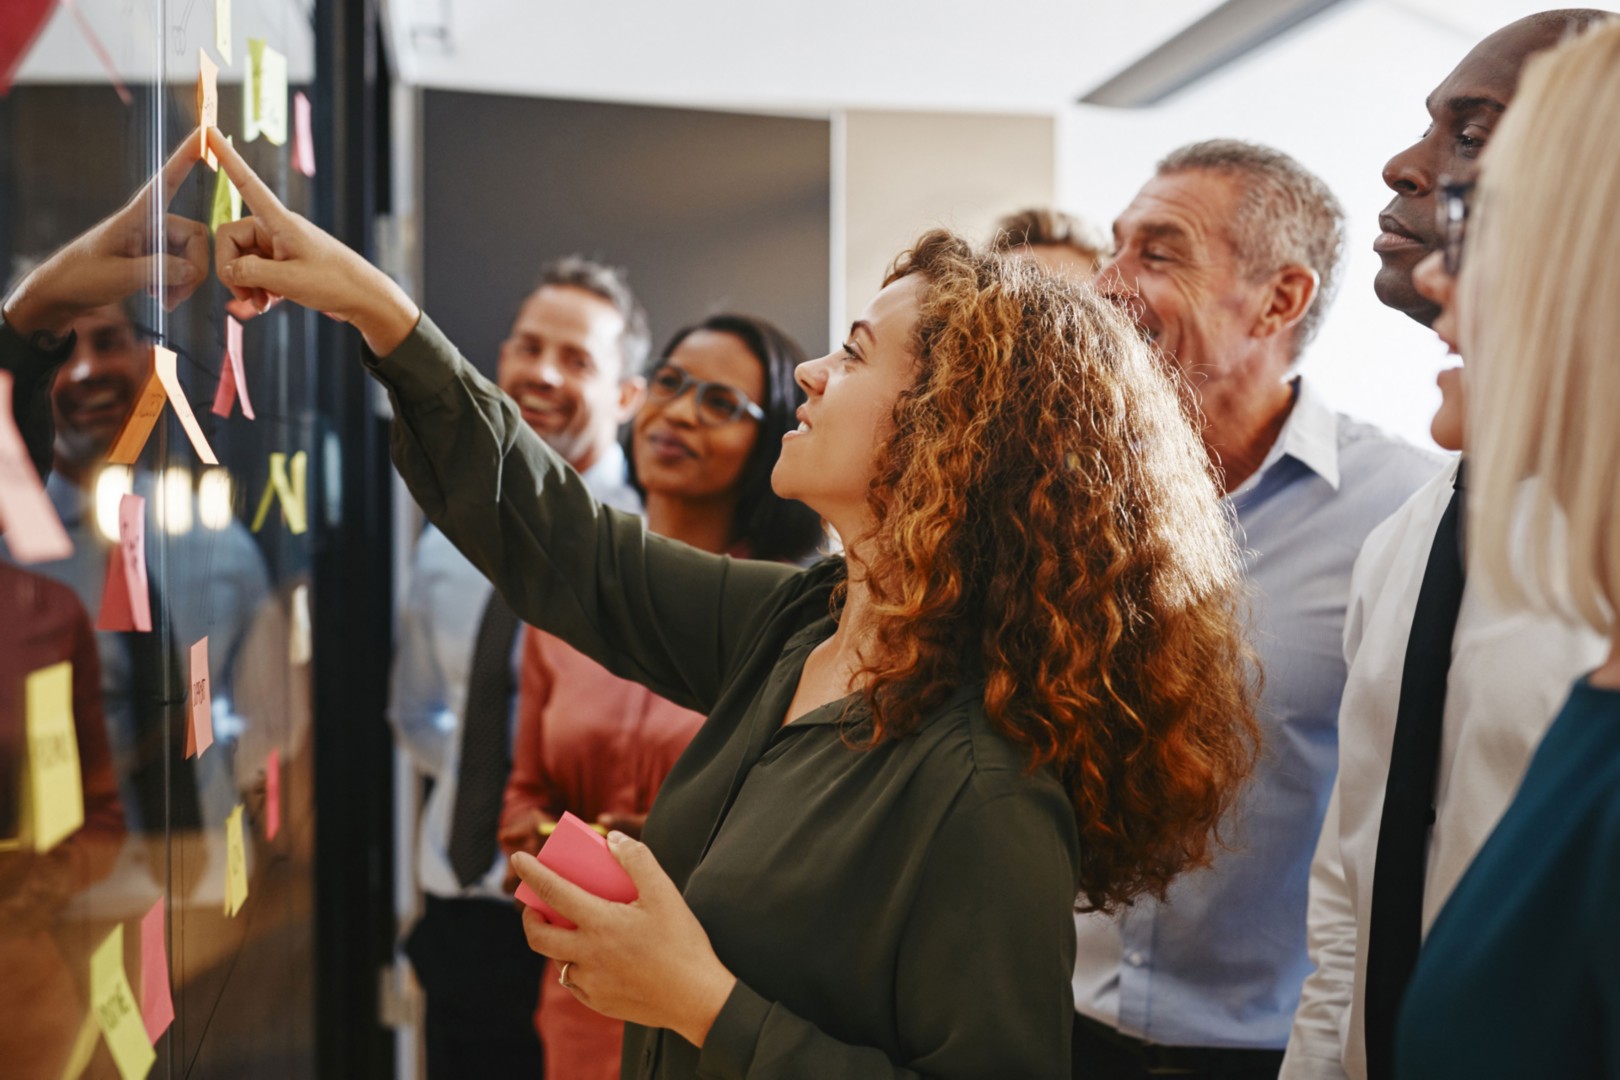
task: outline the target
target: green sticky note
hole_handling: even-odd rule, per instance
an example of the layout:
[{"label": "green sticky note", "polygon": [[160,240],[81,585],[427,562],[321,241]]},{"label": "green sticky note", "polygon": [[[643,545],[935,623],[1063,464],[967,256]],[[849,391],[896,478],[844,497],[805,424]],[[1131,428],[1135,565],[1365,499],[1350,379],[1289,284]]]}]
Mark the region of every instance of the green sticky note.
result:
[{"label": "green sticky note", "polygon": [[275,145],[285,145],[288,128],[288,65],[285,55],[272,48],[262,39],[249,38],[247,78],[244,82],[244,120],[247,142],[256,139],[261,133]]},{"label": "green sticky note", "polygon": [[[241,217],[241,197],[239,191],[222,168],[216,175],[216,184],[210,222],[210,231],[216,233],[221,224],[237,220]],[[228,137],[227,141],[234,145],[234,140]]]},{"label": "green sticky note", "polygon": [[92,955],[90,977],[91,1006],[123,1080],[140,1080],[147,1076],[156,1058],[124,967],[123,926],[119,923]]},{"label": "green sticky note", "polygon": [[29,776],[29,808],[35,850],[46,852],[83,825],[83,794],[72,705],[72,671],[70,662],[63,661],[29,674],[26,681],[26,716]]}]

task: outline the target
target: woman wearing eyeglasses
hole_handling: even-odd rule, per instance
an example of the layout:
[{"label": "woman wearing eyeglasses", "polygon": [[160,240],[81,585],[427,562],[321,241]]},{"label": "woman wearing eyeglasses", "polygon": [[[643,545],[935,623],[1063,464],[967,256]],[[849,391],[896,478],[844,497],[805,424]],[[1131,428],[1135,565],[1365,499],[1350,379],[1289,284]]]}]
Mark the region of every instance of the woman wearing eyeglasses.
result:
[{"label": "woman wearing eyeglasses", "polygon": [[[648,531],[718,554],[800,563],[813,556],[824,535],[819,518],[803,504],[782,499],[769,486],[784,432],[793,429],[804,394],[792,375],[805,356],[795,341],[767,321],[741,315],[715,315],[674,335],[648,377],[648,391],[625,439],[631,479],[643,497]],[[566,811],[637,838],[663,780],[704,720],[702,714],[677,706],[635,682],[619,678],[551,634],[531,628],[525,632],[513,764],[502,816],[501,838],[505,851],[536,853],[543,842],[542,829]],[[554,977],[543,980],[537,1023],[549,1075],[579,1080],[611,1080],[619,1076],[623,1023],[584,1006]]]}]

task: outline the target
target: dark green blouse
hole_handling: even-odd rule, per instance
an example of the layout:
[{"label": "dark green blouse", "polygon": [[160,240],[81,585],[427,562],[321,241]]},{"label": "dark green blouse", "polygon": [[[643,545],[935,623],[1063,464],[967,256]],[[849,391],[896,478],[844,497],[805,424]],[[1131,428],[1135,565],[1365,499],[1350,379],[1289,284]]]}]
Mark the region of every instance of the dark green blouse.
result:
[{"label": "dark green blouse", "polygon": [[394,461],[426,513],[495,584],[523,619],[557,635],[613,671],[709,717],[657,797],[644,836],[739,981],[700,1051],[672,1032],[628,1026],[622,1074],[627,1077],[927,1077],[1056,1078],[1069,1076],[1078,849],[1072,809],[1062,785],[1046,769],[1028,773],[1024,751],[992,730],[982,710],[982,686],[966,685],[914,735],[864,752],[848,747],[839,721],[848,702],[832,703],[784,726],[785,714],[809,650],[832,633],[831,594],[845,570],[838,559],[805,570],[715,556],[648,534],[639,519],[598,506],[575,474],[526,427],[512,402],[474,371],[425,316],[410,338],[373,368],[395,402]]}]

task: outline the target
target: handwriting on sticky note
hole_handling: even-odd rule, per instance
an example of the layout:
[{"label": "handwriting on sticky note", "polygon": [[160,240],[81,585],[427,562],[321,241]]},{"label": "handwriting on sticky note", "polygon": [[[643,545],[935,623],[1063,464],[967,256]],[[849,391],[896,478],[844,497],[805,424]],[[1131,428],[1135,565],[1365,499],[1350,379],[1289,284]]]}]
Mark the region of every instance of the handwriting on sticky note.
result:
[{"label": "handwriting on sticky note", "polygon": [[243,822],[244,806],[238,803],[227,818],[227,845],[225,913],[232,918],[238,913],[248,897],[248,884],[246,868],[246,853]]},{"label": "handwriting on sticky note", "polygon": [[233,405],[239,398],[243,415],[250,420],[256,417],[247,390],[243,360],[243,326],[234,316],[226,315],[226,348],[221,367],[220,380],[211,411],[220,417],[229,417]]},{"label": "handwriting on sticky note", "polygon": [[227,66],[232,63],[232,0],[216,0],[215,9],[216,30],[215,43],[217,49]]},{"label": "handwriting on sticky note", "polygon": [[0,525],[11,553],[20,562],[29,563],[67,558],[73,551],[73,545],[44,489],[22,437],[15,424],[12,404],[13,382],[10,372],[0,371]]},{"label": "handwriting on sticky note", "polygon": [[294,96],[294,166],[306,176],[313,178],[316,173],[315,156],[312,129],[312,107],[309,99],[303,92],[297,92]]},{"label": "handwriting on sticky note", "polygon": [[124,967],[123,926],[120,922],[92,955],[90,966],[90,989],[91,1005],[113,1058],[124,1080],[140,1080],[148,1074],[156,1058]]},{"label": "handwriting on sticky note", "polygon": [[284,452],[271,452],[269,479],[251,525],[251,531],[256,533],[262,528],[272,503],[279,503],[289,531],[296,535],[304,533],[307,529],[306,495],[307,467],[307,454],[300,450],[291,457],[291,475],[288,470],[289,460]]},{"label": "handwriting on sticky note", "polygon": [[170,983],[165,928],[165,899],[160,897],[143,918],[141,924],[141,989],[140,1008],[149,1042],[155,1044],[174,1019],[174,1013]]},{"label": "handwriting on sticky note", "polygon": [[[241,216],[242,199],[239,191],[226,173],[222,170],[217,174],[209,227],[211,232],[217,234],[218,228],[223,224],[238,220]],[[227,136],[227,142],[234,144],[234,137]]]},{"label": "handwriting on sticky note", "polygon": [[28,674],[25,682],[29,808],[35,850],[47,852],[83,825],[83,800],[80,766],[72,700],[72,664],[64,661]]},{"label": "handwriting on sticky note", "polygon": [[154,350],[155,371],[186,433],[199,457],[208,464],[218,464],[218,460],[207,441],[190,406],[178,379],[176,353],[162,346],[156,346]]},{"label": "handwriting on sticky note", "polygon": [[108,455],[109,464],[133,465],[137,460],[162,412],[167,395],[162,382],[158,377],[155,369],[150,371],[133,407],[125,418]]},{"label": "handwriting on sticky note", "polygon": [[188,710],[189,724],[186,756],[199,756],[213,744],[214,738],[213,732],[208,652],[208,640],[205,636],[190,647]]},{"label": "handwriting on sticky note", "polygon": [[[565,812],[537,856],[539,862],[589,893],[608,900],[627,903],[637,899],[638,893],[628,874],[609,850],[606,839],[575,815]],[[527,885],[519,886],[515,897],[537,911],[550,922],[572,930],[577,926],[538,897]]]},{"label": "handwriting on sticky note", "polygon": [[126,494],[120,497],[118,516],[119,541],[110,553],[101,606],[96,625],[98,630],[120,631],[133,630],[147,632],[151,630],[150,601],[147,588],[144,535],[145,499],[140,495]]},{"label": "handwriting on sticky note", "polygon": [[211,168],[218,169],[217,158],[208,147],[207,130],[218,125],[218,66],[210,59],[205,50],[199,48],[199,76],[197,93],[200,152],[202,158]]},{"label": "handwriting on sticky note", "polygon": [[274,839],[281,826],[281,763],[279,750],[273,749],[268,752],[266,763],[266,839]]}]

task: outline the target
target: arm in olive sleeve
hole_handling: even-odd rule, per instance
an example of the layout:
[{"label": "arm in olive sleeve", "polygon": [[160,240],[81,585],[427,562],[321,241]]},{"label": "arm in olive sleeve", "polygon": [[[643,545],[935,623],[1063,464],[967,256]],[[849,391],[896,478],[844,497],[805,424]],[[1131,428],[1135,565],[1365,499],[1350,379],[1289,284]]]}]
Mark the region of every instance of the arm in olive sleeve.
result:
[{"label": "arm in olive sleeve", "polygon": [[424,314],[413,333],[391,355],[368,362],[388,389],[395,409],[392,438],[393,461],[425,513],[492,582],[523,621],[549,631],[614,672],[684,706],[708,712],[759,608],[795,571],[779,565],[714,556],[647,533],[640,518],[602,507],[575,473],[531,431],[508,396],[475,371]]},{"label": "arm in olive sleeve", "polygon": [[954,815],[934,841],[920,894],[901,945],[896,993],[906,1055],[898,1065],[877,1049],[846,1044],[739,983],[711,1027],[701,1051],[699,1075],[709,1080],[846,1078],[872,1080],[928,1077],[937,1080],[1045,1080],[1070,1076],[1075,893],[1073,814],[1058,790],[1022,785]]}]

